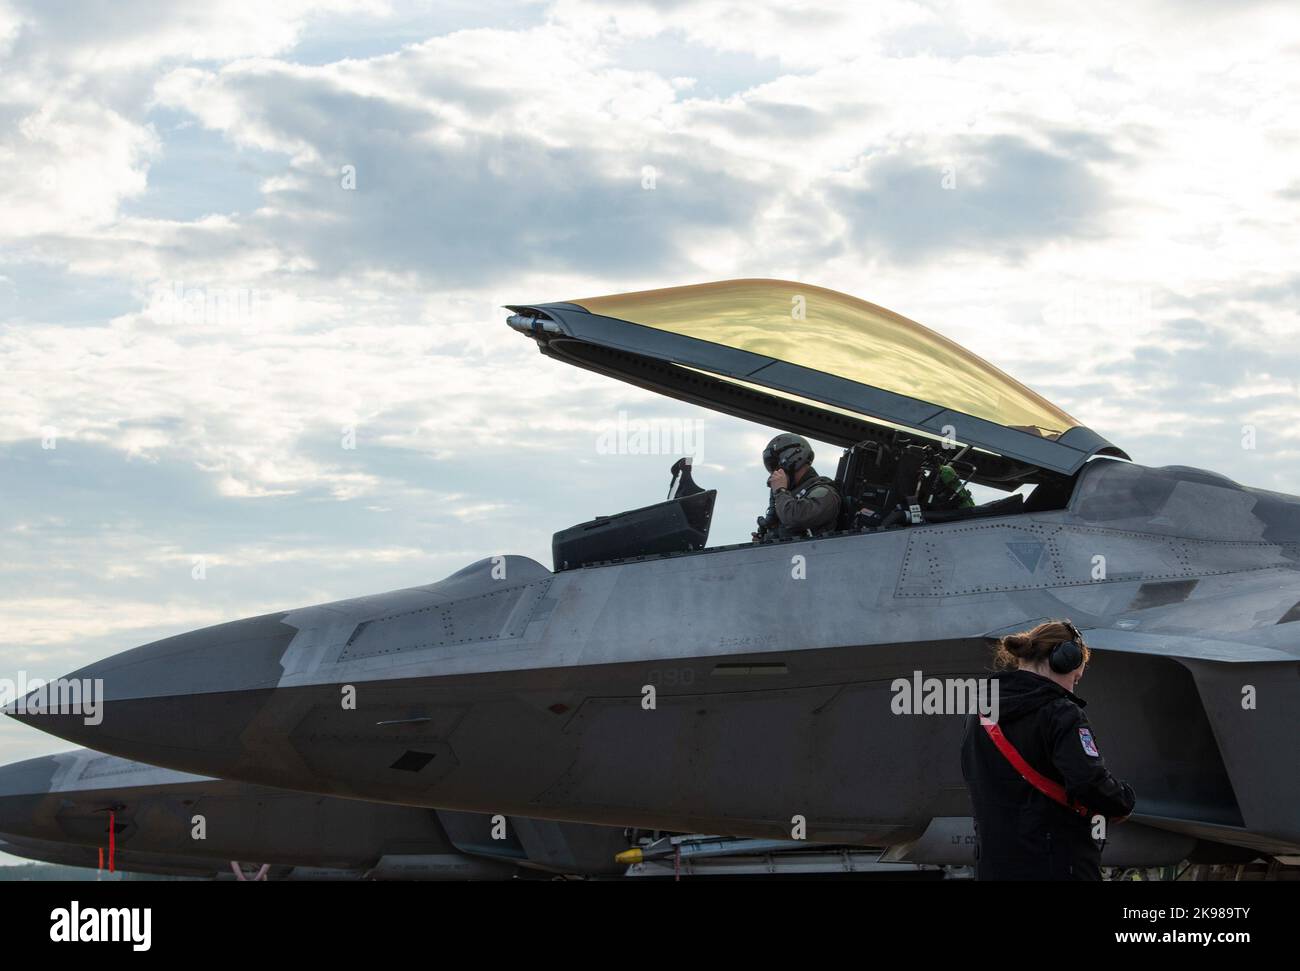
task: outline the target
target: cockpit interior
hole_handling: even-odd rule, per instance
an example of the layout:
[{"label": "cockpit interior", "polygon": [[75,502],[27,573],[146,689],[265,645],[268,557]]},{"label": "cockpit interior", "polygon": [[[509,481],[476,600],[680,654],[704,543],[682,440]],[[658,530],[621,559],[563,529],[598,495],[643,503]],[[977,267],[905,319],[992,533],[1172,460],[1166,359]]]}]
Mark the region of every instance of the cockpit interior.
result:
[{"label": "cockpit interior", "polygon": [[[982,504],[973,503],[965,487],[976,473],[974,464],[961,458],[961,452],[892,431],[888,441],[867,440],[849,447],[841,453],[834,481],[842,501],[835,529],[821,533],[819,538],[873,532],[988,517],[1017,515],[1066,508],[1077,477],[1049,473],[1040,476],[1027,496],[1018,491]],[[667,500],[611,516],[602,516],[557,532],[551,545],[555,572],[635,558],[698,552],[706,549],[717,491],[704,489],[693,480],[690,457],[679,458],[673,466]],[[764,540],[764,542],[797,542],[808,537]]]}]

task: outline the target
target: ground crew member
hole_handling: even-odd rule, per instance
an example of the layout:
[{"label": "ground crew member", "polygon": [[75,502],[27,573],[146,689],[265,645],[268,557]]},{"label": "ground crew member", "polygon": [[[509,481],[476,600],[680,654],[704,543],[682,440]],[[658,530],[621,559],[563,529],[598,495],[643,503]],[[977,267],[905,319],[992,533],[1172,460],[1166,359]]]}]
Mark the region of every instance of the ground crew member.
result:
[{"label": "ground crew member", "polygon": [[1132,788],[1109,773],[1084,710],[1085,701],[1073,693],[1091,654],[1082,637],[1069,621],[1049,621],[1028,631],[1003,637],[995,650],[994,665],[1006,671],[998,678],[998,723],[976,715],[968,717],[962,747],[962,769],[973,803],[977,842],[977,880],[1099,880],[1102,843],[1093,837],[1097,816],[1106,817],[1106,826],[1122,822],[1132,811],[1136,799]]},{"label": "ground crew member", "polygon": [[767,483],[771,491],[771,499],[767,515],[759,518],[759,530],[752,535],[755,541],[813,535],[833,531],[837,524],[841,499],[834,480],[818,475],[812,465],[814,452],[807,440],[797,435],[786,433],[775,437],[764,450],[763,461],[769,475]]}]

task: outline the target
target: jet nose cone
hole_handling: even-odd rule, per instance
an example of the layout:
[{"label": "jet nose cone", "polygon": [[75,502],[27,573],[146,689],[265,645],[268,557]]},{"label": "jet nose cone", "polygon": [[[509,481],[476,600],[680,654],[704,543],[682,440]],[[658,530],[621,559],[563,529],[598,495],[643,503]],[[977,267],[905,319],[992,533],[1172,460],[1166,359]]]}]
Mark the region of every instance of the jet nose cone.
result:
[{"label": "jet nose cone", "polygon": [[282,621],[285,615],[280,613],[222,624],[153,642],[94,663],[31,693],[7,709],[5,714],[52,734],[102,752],[174,768],[213,764],[211,756],[240,750],[238,737],[282,676],[281,657],[298,630]]},{"label": "jet nose cone", "polygon": [[169,697],[204,692],[235,691],[274,687],[283,673],[281,658],[298,630],[282,622],[285,614],[279,613],[225,623],[170,637],[103,659],[69,675],[68,679],[101,681],[107,702]]}]

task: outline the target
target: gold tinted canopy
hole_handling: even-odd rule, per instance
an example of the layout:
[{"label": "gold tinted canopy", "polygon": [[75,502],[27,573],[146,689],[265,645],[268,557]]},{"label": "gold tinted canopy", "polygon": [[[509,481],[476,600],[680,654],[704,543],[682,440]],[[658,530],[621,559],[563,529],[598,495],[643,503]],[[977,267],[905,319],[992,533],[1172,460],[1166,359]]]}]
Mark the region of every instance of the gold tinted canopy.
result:
[{"label": "gold tinted canopy", "polygon": [[743,279],[629,293],[567,301],[592,313],[769,357],[881,389],[1053,440],[1080,423],[988,362],[924,326],[881,307],[829,289],[781,280]]}]

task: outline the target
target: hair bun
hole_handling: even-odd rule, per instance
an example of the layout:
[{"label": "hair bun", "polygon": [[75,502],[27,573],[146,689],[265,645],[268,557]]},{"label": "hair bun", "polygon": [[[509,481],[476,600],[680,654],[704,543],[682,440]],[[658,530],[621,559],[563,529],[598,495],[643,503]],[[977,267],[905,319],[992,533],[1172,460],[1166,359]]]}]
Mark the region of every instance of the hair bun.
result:
[{"label": "hair bun", "polygon": [[1004,638],[1004,643],[1007,649],[1018,656],[1023,656],[1029,652],[1033,644],[1033,639],[1029,634],[1020,633],[1008,635]]}]

